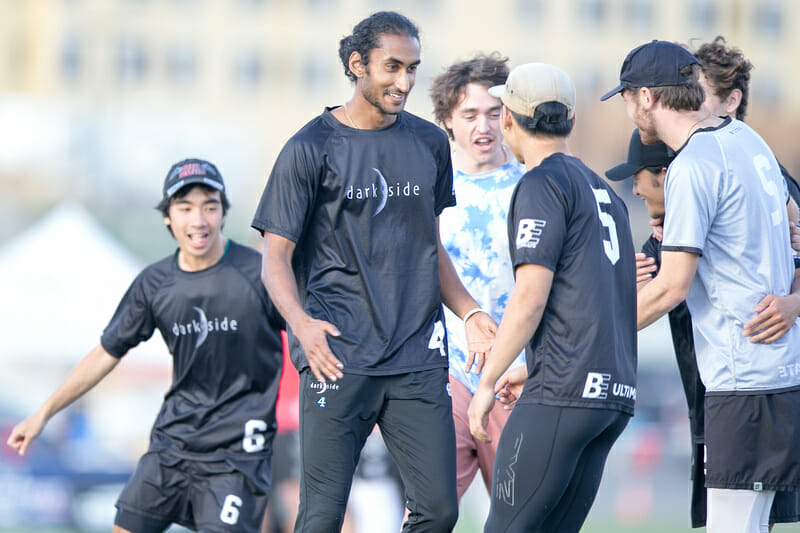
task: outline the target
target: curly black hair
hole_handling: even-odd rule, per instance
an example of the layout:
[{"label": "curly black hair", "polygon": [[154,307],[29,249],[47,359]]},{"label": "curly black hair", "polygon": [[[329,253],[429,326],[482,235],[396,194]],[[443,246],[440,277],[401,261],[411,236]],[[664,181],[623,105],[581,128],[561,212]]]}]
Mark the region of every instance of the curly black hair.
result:
[{"label": "curly black hair", "polygon": [[380,46],[379,36],[383,34],[406,35],[419,40],[419,29],[408,18],[396,12],[390,11],[382,11],[374,13],[357,24],[353,29],[353,33],[341,39],[339,45],[339,55],[343,65],[345,74],[354,83],[358,77],[349,69],[349,58],[353,52],[359,52],[362,64],[367,65],[370,51]]}]

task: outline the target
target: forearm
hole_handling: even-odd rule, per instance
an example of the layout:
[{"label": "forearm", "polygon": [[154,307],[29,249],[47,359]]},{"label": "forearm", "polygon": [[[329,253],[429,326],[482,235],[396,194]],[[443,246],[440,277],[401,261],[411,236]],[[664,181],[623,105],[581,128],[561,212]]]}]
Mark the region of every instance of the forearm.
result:
[{"label": "forearm", "polygon": [[294,249],[294,244],[287,240],[274,235],[265,234],[262,264],[262,281],[272,301],[290,328],[295,329],[300,322],[308,317],[300,301],[297,282],[291,263],[292,256]]},{"label": "forearm", "polygon": [[38,411],[46,421],[90,390],[106,376],[118,364],[119,359],[112,356],[99,345],[85,356],[50,397],[45,402]]},{"label": "forearm", "polygon": [[640,330],[652,324],[659,318],[670,311],[685,299],[685,295],[674,287],[670,286],[665,282],[666,276],[658,276],[650,282],[646,284],[637,291],[637,328]]},{"label": "forearm", "polygon": [[531,306],[524,296],[518,292],[513,292],[504,311],[504,315],[499,327],[494,347],[484,366],[480,382],[481,386],[494,388],[495,384],[505,372],[533,336],[540,323],[544,310],[544,303]]}]

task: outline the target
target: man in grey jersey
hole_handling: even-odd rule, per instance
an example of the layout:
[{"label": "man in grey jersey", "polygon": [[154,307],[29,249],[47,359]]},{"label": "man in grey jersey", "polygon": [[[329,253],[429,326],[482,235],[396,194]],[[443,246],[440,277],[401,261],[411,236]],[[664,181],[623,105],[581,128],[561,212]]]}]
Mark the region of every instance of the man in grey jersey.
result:
[{"label": "man in grey jersey", "polygon": [[705,96],[698,79],[699,66],[694,56],[673,42],[653,41],[630,51],[622,66],[619,86],[602,97],[601,101],[621,92],[630,118],[635,122],[645,143],[663,142],[678,153],[667,172],[665,187],[665,221],[660,273],[638,293],[638,328],[646,327],[685,299],[692,315],[698,369],[706,388],[706,441],[707,445],[708,532],[766,532],[770,507],[776,490],[800,489],[800,387],[800,326],[796,321],[779,328],[760,342],[751,342],[743,328],[755,315],[755,308],[779,300],[800,312],[800,283],[796,283],[785,204],[789,195],[778,164],[765,142],[750,128],[736,119],[715,117],[703,104]]}]

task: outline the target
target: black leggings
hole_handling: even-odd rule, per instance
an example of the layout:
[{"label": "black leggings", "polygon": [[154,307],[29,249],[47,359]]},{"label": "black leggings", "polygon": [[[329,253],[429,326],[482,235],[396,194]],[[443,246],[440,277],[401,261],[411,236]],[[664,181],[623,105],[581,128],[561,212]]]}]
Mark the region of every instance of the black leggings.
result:
[{"label": "black leggings", "polygon": [[579,532],[597,493],[608,453],[631,417],[621,412],[602,409],[560,407],[517,403],[504,428],[495,457],[491,505],[484,531],[488,533],[507,532]]}]

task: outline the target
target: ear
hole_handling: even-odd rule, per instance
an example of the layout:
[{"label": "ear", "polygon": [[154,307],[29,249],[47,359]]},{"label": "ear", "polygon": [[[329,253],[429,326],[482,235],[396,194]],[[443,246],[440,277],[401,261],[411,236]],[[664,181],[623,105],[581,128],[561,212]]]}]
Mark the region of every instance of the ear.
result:
[{"label": "ear", "polygon": [[513,124],[513,118],[511,113],[505,105],[501,109],[500,123],[501,129],[505,132],[509,131]]},{"label": "ear", "polygon": [[348,65],[349,69],[357,78],[361,78],[364,73],[365,66],[362,62],[362,58],[360,53],[356,51],[351,53],[348,61]]},{"label": "ear", "polygon": [[443,120],[443,124],[445,127],[447,129],[452,131],[452,114],[451,116],[446,118]]},{"label": "ear", "polygon": [[638,89],[639,101],[643,107],[643,108],[648,109],[653,108],[655,101],[652,91],[647,87],[642,87]]},{"label": "ear", "polygon": [[171,224],[171,220],[170,217],[167,216],[163,218],[163,222],[168,228]]},{"label": "ear", "polygon": [[729,116],[734,117],[736,116],[736,111],[741,103],[742,97],[742,91],[737,88],[731,90],[730,94],[729,94],[724,103],[726,112]]}]

